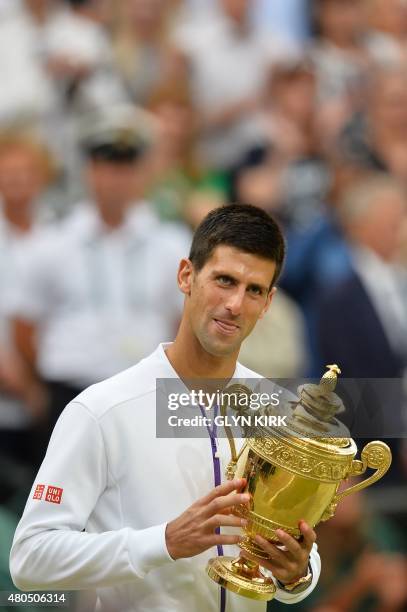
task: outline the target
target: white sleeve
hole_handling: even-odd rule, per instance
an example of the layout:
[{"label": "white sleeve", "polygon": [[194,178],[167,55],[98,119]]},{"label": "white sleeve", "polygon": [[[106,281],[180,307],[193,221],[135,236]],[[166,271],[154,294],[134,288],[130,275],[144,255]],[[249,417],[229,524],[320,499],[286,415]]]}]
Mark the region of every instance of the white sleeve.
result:
[{"label": "white sleeve", "polygon": [[[16,587],[22,590],[66,589],[71,590],[113,586],[120,583],[143,578],[149,570],[173,561],[166,548],[165,535],[165,524],[137,531],[128,527],[100,533],[85,533],[85,529],[89,518],[100,496],[109,485],[109,474],[103,436],[98,420],[80,403],[74,402],[67,406],[56,425],[44,460],[30,494],[22,517],[15,534],[10,556],[10,572]],[[47,491],[50,486],[54,488],[54,502],[46,501]]]},{"label": "white sleeve", "polygon": [[321,571],[321,562],[316,543],[311,550],[309,562],[311,567],[312,575],[312,581],[309,587],[301,593],[295,594],[291,594],[288,592],[278,588],[275,597],[276,600],[286,604],[294,604],[299,602],[306,598],[314,589],[316,587]]}]

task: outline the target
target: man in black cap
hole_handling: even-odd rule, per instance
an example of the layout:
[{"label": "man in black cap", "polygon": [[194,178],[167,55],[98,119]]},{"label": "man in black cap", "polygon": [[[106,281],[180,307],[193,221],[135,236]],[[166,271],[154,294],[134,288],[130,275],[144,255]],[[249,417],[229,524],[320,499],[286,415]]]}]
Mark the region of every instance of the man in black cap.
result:
[{"label": "man in black cap", "polygon": [[189,249],[189,233],[178,226],[161,223],[147,202],[141,200],[139,193],[144,151],[148,148],[150,136],[146,135],[146,119],[142,116],[110,113],[82,129],[82,144],[86,157],[85,172],[90,196],[89,200],[79,203],[72,214],[52,231],[43,232],[28,250],[23,278],[15,292],[13,308],[15,333],[20,351],[47,387],[50,398],[51,427],[55,422],[64,406],[84,388],[116,373],[146,356],[163,339],[171,340],[182,313],[182,300],[176,289],[176,273],[179,260]]},{"label": "man in black cap", "polygon": [[82,146],[87,159],[86,176],[89,188],[100,215],[107,226],[113,227],[121,225],[130,205],[140,194],[140,168],[143,155],[149,144],[146,137],[138,132],[137,127],[124,120],[120,122],[112,120],[106,123],[93,126],[83,137]]}]

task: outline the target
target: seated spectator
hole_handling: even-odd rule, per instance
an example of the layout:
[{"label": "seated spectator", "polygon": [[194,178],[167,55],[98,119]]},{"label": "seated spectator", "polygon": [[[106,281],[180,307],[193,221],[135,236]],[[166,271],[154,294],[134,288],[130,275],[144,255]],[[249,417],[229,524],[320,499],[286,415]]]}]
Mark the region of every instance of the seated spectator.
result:
[{"label": "seated spectator", "polygon": [[[113,58],[109,40],[101,25],[96,22],[85,9],[86,5],[95,4],[95,0],[24,0],[23,9],[0,23],[0,39],[5,51],[1,56],[0,73],[3,85],[3,92],[0,102],[0,118],[3,113],[5,119],[24,113],[29,113],[46,121],[58,114],[60,118],[72,104],[84,106],[83,111],[96,105],[114,103],[125,99],[125,94],[118,78],[113,74],[112,67]],[[10,48],[14,50],[14,54],[6,53]]]},{"label": "seated spectator", "polygon": [[47,71],[42,52],[42,34],[58,3],[51,0],[24,0],[21,11],[12,12],[8,17],[0,20],[0,78],[2,85],[2,93],[0,97],[0,120],[3,124],[14,120],[22,115],[29,115],[34,118],[43,120],[52,113],[57,102],[56,94],[50,76]]},{"label": "seated spectator", "polygon": [[274,211],[287,228],[296,231],[302,231],[311,226],[324,211],[324,204],[329,184],[329,170],[322,154],[317,119],[318,113],[315,75],[310,64],[306,62],[287,62],[278,64],[273,68],[265,90],[262,118],[263,142],[250,151],[236,170],[236,197],[242,201],[248,201]]},{"label": "seated spectator", "polygon": [[157,130],[155,141],[146,159],[146,182],[147,196],[154,206],[162,219],[183,219],[186,204],[191,190],[200,177],[200,169],[195,159],[194,151],[197,123],[197,117],[185,82],[172,83],[167,81],[162,83],[151,95],[147,106],[156,120]]},{"label": "seated spectator", "polygon": [[320,314],[319,336],[323,363],[334,361],[339,363],[344,376],[353,377],[361,376],[390,378],[402,376],[407,363],[407,315],[403,291],[406,271],[394,265],[394,261],[399,251],[401,229],[407,215],[405,190],[399,183],[385,175],[373,175],[345,191],[337,211],[351,249],[352,268],[348,277],[325,297]]},{"label": "seated spectator", "polygon": [[103,18],[101,0],[65,0],[60,10],[54,11],[43,34],[43,50],[47,71],[51,75],[65,113],[69,109],[78,113],[111,104],[126,102],[127,96],[119,78],[114,71],[113,53],[110,39],[102,26]]},{"label": "seated spectator", "polygon": [[131,98],[136,104],[145,105],[153,92],[161,82],[167,80],[171,76],[175,81],[179,72],[183,67],[182,63],[171,39],[172,30],[173,4],[170,0],[123,0],[121,4],[118,23],[115,35],[115,51],[116,65]]},{"label": "seated spectator", "polygon": [[147,106],[156,120],[156,139],[146,158],[145,173],[147,196],[154,206],[162,219],[177,219],[191,221],[186,216],[191,198],[196,202],[195,194],[214,192],[218,193],[221,200],[226,200],[229,188],[228,176],[223,172],[208,169],[198,162],[195,149],[198,120],[197,114],[192,102],[187,82],[179,80],[176,84],[172,82],[164,82],[154,91]]},{"label": "seated spectator", "polygon": [[[407,367],[407,316],[405,291],[407,286],[407,269],[399,266],[396,262],[399,252],[403,226],[407,215],[405,188],[395,180],[385,175],[374,175],[350,187],[343,195],[338,212],[351,252],[351,266],[347,277],[320,297],[317,307],[317,338],[322,367],[326,363],[338,363],[345,378],[378,379],[358,387],[362,394],[353,416],[353,434],[365,437],[385,435],[389,440],[404,436],[406,429],[406,397],[403,388],[403,380]],[[394,459],[386,482],[403,478],[402,458],[399,452],[399,440],[391,441]],[[379,379],[394,379],[387,383]]]},{"label": "seated spectator", "polygon": [[316,40],[310,51],[312,58],[315,63],[318,82],[319,99],[321,106],[320,122],[324,126],[325,138],[332,142],[335,136],[351,115],[362,103],[362,97],[370,65],[370,59],[364,43],[366,29],[365,8],[365,0],[313,0]]},{"label": "seated spectator", "polygon": [[383,67],[389,67],[395,64],[399,64],[407,61],[407,7],[404,0],[371,0],[368,4],[368,16],[371,29],[368,33],[366,43],[369,51],[372,57],[377,64]]},{"label": "seated spectator", "polygon": [[355,114],[353,118],[345,128],[339,140],[339,148],[343,156],[350,162],[375,170],[384,170],[403,180],[407,180],[407,150],[405,145],[407,136],[407,76],[405,70],[401,67],[382,69],[373,74],[367,91],[367,106],[363,112]]},{"label": "seated spectator", "polygon": [[295,51],[288,45],[270,36],[269,30],[264,31],[253,25],[251,18],[251,3],[247,0],[220,0],[220,14],[217,19],[200,27],[185,28],[176,35],[175,39],[186,59],[189,69],[193,102],[201,116],[201,131],[198,150],[200,160],[205,167],[226,170],[231,169],[240,159],[247,149],[252,148],[261,134],[261,129],[258,122],[258,113],[260,98],[271,64],[282,57],[296,55]]}]

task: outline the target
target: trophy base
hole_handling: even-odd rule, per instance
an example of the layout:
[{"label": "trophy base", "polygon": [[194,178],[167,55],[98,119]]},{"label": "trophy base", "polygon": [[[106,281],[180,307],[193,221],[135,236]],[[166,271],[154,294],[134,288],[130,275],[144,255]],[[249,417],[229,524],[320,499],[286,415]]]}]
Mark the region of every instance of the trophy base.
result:
[{"label": "trophy base", "polygon": [[222,556],[210,559],[207,566],[206,570],[209,576],[218,584],[223,587],[240,595],[259,601],[270,601],[274,596],[276,589],[273,580],[262,573],[258,564],[239,557],[237,558]]}]

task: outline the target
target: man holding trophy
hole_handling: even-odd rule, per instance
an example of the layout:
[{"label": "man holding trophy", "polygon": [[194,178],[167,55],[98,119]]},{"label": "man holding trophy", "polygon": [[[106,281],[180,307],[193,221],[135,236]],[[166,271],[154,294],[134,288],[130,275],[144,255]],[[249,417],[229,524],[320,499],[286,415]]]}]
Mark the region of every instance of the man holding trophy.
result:
[{"label": "man holding trophy", "polygon": [[[16,586],[23,590],[97,590],[99,611],[148,612],[252,612],[265,610],[265,601],[234,589],[224,590],[222,580],[210,580],[204,570],[209,558],[243,542],[243,534],[220,533],[220,527],[246,528],[248,520],[241,511],[252,503],[245,473],[227,481],[222,475],[229,459],[227,443],[209,431],[209,438],[156,438],[156,379],[224,379],[261,378],[237,362],[240,346],[270,306],[284,258],[284,241],[276,222],[265,212],[252,206],[234,205],[212,210],[196,231],[189,256],[179,263],[178,285],[185,298],[183,316],[175,342],[160,345],[154,353],[126,371],[85,390],[66,407],[54,429],[44,461],[39,471],[14,538],[10,563],[11,573]],[[320,562],[315,543],[316,534],[306,520],[298,520],[296,537],[277,528],[274,541],[256,534],[255,539],[259,556],[247,551],[242,554],[254,567],[258,563],[272,585],[274,598],[287,603],[299,602],[313,590],[319,578]]]}]

